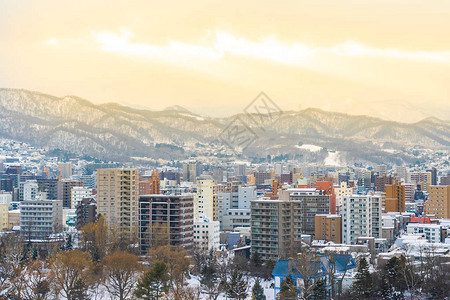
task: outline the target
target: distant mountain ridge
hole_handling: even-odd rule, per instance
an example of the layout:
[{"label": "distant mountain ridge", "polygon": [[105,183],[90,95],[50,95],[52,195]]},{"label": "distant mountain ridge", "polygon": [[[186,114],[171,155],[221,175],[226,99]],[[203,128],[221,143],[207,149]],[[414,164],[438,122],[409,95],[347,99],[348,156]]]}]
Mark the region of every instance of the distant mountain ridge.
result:
[{"label": "distant mountain ridge", "polygon": [[178,106],[161,111],[140,110],[113,103],[96,105],[84,99],[74,96],[57,97],[27,90],[7,89],[0,89],[0,137],[26,142],[36,146],[63,149],[71,152],[116,160],[128,160],[132,157],[139,157],[184,159],[199,149],[213,155],[218,151],[227,151],[224,143],[218,138],[224,127],[237,117],[254,129],[258,136],[257,141],[244,151],[244,155],[263,157],[270,155],[288,154],[299,159],[314,162],[324,161],[327,155],[326,150],[314,153],[298,147],[299,144],[311,144],[339,152],[341,159],[347,162],[362,161],[377,163],[384,162],[401,163],[416,159],[403,153],[407,147],[418,146],[427,148],[449,150],[450,146],[450,123],[436,118],[428,118],[412,124],[394,122],[366,116],[355,116],[316,109],[308,109],[300,111],[286,111],[278,121],[263,128],[253,128],[251,119],[245,113],[225,118],[202,117],[182,107]]}]

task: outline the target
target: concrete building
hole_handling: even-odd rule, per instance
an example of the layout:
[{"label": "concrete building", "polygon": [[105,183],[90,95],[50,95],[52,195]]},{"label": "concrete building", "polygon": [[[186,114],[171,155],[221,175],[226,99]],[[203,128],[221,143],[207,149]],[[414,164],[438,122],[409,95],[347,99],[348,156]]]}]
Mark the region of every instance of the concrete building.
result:
[{"label": "concrete building", "polygon": [[219,230],[220,225],[218,221],[213,221],[206,218],[201,218],[194,221],[193,238],[193,243],[194,247],[201,250],[206,251],[213,249],[218,250],[220,241],[220,228]]},{"label": "concrete building", "polygon": [[21,235],[27,240],[45,240],[49,235],[62,232],[63,227],[62,220],[62,214],[63,208],[61,200],[42,200],[39,199],[35,200],[26,200],[21,202],[20,215],[20,225]]},{"label": "concrete building", "polygon": [[92,198],[93,196],[93,189],[82,187],[84,186],[74,186],[71,190],[71,207],[72,209],[76,209],[79,203],[85,198]]},{"label": "concrete building", "polygon": [[72,208],[72,188],[75,187],[83,187],[83,183],[80,181],[62,180],[57,182],[57,199],[63,201],[63,208]]},{"label": "concrete building", "polygon": [[342,220],[340,215],[330,214],[316,214],[315,217],[315,239],[320,240],[331,241],[337,244],[342,243],[342,231],[341,233]]},{"label": "concrete building", "polygon": [[247,209],[230,209],[228,210],[228,214],[223,216],[222,219],[222,230],[228,231],[233,231],[238,227],[250,227],[250,209],[245,208]]},{"label": "concrete building", "polygon": [[149,180],[140,180],[139,183],[139,195],[145,195],[152,194],[151,191],[151,184]]},{"label": "concrete building", "polygon": [[56,179],[44,179],[38,178],[37,181],[39,189],[39,192],[45,192],[46,194],[46,199],[51,200],[60,200],[62,199],[58,199],[58,180]]},{"label": "concrete building", "polygon": [[[224,217],[226,220],[227,224],[240,223],[233,221],[236,212],[243,212],[243,218],[239,218],[242,220],[246,219],[246,212],[250,212],[250,202],[255,199],[257,199],[256,194],[255,186],[243,186],[234,184],[230,187],[231,191],[229,192],[222,192],[218,193],[217,200],[217,218],[221,225],[221,230],[225,230],[224,223]],[[230,210],[237,210],[233,211],[230,216]],[[249,226],[249,222],[246,226]],[[230,228],[227,230],[231,230]]]},{"label": "concrete building", "polygon": [[97,204],[94,198],[85,197],[76,206],[76,212],[75,210],[76,216],[76,227],[79,231],[84,225],[94,222],[95,222],[97,215]]},{"label": "concrete building", "polygon": [[405,206],[407,195],[407,187],[408,185],[395,180],[390,184],[385,185],[386,196],[385,197],[385,205],[384,212],[405,212]]},{"label": "concrete building", "polygon": [[443,231],[443,227],[441,225],[433,224],[425,224],[413,223],[409,223],[407,226],[407,233],[410,234],[423,234],[429,242],[434,243],[440,243],[444,241],[444,239],[442,235]]},{"label": "concrete building", "polygon": [[30,200],[36,200],[36,196],[38,195],[39,188],[38,184],[36,180],[28,180],[30,181],[20,182],[19,185],[19,201]]},{"label": "concrete building", "polygon": [[418,184],[422,183],[423,187],[424,190],[427,191],[427,186],[428,186],[432,184],[432,173],[427,171],[428,172],[413,172],[409,174],[409,180],[408,182],[413,184],[414,186]]},{"label": "concrete building", "polygon": [[10,228],[9,225],[9,219],[8,208],[8,204],[6,203],[1,203],[0,206],[0,231],[6,231]]},{"label": "concrete building", "polygon": [[342,218],[342,242],[346,244],[355,244],[358,237],[372,237],[377,238],[381,237],[381,217],[382,211],[381,196],[377,195],[353,195],[349,196],[345,196],[343,202],[341,214]]},{"label": "concrete building", "polygon": [[194,196],[194,220],[200,219],[201,217],[209,220],[213,220],[214,218],[213,188],[214,182],[213,180],[199,179],[197,182],[197,192]]},{"label": "concrete building", "polygon": [[59,176],[60,174],[61,179],[67,179],[71,177],[72,175],[72,164],[70,163],[59,163],[57,169],[58,167]]},{"label": "concrete building", "polygon": [[197,173],[197,164],[193,163],[188,163],[190,164],[183,164],[183,180],[189,182],[194,182],[196,181]]},{"label": "concrete building", "polygon": [[429,197],[425,204],[425,211],[426,215],[435,215],[436,218],[442,219],[446,219],[450,218],[450,185],[433,185],[429,187]]},{"label": "concrete building", "polygon": [[265,199],[251,200],[251,240],[252,252],[258,252],[264,260],[277,260],[278,258],[287,257],[293,249],[294,245],[300,242],[303,234],[315,235],[315,215],[320,214],[328,214],[329,210],[329,195],[324,195],[315,189],[294,188],[282,191],[280,191],[280,199],[276,200]]},{"label": "concrete building", "polygon": [[336,196],[336,200],[337,212],[339,212],[342,205],[343,197],[348,195],[352,195],[354,191],[353,187],[348,187],[348,185],[347,181],[341,181],[340,185],[338,187],[334,187],[335,192]]},{"label": "concrete building", "polygon": [[169,244],[175,246],[180,246],[187,249],[191,248],[193,244],[194,213],[193,204],[193,194],[185,194],[183,195],[141,195],[139,198],[139,242],[141,254],[145,255],[152,246],[157,246],[163,244]]},{"label": "concrete building", "polygon": [[97,212],[103,215],[109,228],[112,229],[118,228],[121,235],[134,239],[138,233],[138,191],[139,173],[138,169],[99,169],[97,172]]}]

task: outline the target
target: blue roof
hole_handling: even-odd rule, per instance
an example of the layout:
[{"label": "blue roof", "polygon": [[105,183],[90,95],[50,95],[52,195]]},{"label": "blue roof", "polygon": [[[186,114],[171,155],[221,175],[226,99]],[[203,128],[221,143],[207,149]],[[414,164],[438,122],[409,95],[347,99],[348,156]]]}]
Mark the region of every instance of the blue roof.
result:
[{"label": "blue roof", "polygon": [[[293,261],[293,265],[292,270],[293,271],[289,272],[289,261],[287,260],[278,260],[276,264],[272,273],[273,276],[282,276],[287,277],[285,276],[291,275],[294,277],[302,277],[297,268],[299,265],[298,261]],[[318,261],[319,262],[311,262],[313,261],[309,262],[311,264],[310,269],[312,270],[316,269],[317,271],[314,277],[317,276],[322,276],[327,274],[327,271],[322,262]]]},{"label": "blue roof", "polygon": [[[350,254],[334,254],[334,260],[336,265],[335,270],[335,272],[343,272],[356,268],[356,264],[353,258]],[[329,261],[327,256],[323,254],[322,258],[322,261],[327,269],[329,269],[329,267],[330,261]]]}]

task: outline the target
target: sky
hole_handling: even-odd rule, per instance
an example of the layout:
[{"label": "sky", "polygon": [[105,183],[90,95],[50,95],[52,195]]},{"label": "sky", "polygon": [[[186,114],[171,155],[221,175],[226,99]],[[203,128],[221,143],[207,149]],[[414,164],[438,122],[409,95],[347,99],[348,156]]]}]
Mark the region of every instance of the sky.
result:
[{"label": "sky", "polygon": [[299,110],[311,107],[353,114],[365,114],[391,120],[413,122],[432,116],[450,121],[450,1],[384,1],[300,1],[20,1],[0,1],[0,87],[29,89],[58,96],[75,95],[96,103],[116,102],[138,108],[158,110],[177,104],[197,113],[212,116],[225,116],[240,112],[263,90],[282,110]]}]

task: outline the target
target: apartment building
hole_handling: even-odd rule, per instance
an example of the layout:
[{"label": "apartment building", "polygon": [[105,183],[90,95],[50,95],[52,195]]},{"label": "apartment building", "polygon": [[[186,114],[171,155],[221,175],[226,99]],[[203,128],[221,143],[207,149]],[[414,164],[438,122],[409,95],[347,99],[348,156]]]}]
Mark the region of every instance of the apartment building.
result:
[{"label": "apartment building", "polygon": [[62,232],[63,227],[62,224],[62,214],[63,208],[61,200],[42,200],[39,199],[35,200],[26,200],[21,202],[20,211],[20,225],[21,235],[27,240],[44,240],[52,234]]},{"label": "apartment building", "polygon": [[93,196],[93,189],[84,187],[82,186],[74,186],[71,190],[71,207],[72,209],[76,209],[83,199],[88,198],[92,198]]},{"label": "apartment building", "polygon": [[99,169],[97,172],[97,212],[104,216],[107,224],[110,229],[118,229],[121,235],[131,238],[137,237],[138,229],[138,191],[139,173],[138,169]]},{"label": "apartment building", "polygon": [[344,196],[341,214],[342,218],[342,242],[346,244],[356,244],[357,237],[373,237],[377,238],[381,237],[381,225],[382,203],[381,195],[352,195],[350,196]]},{"label": "apartment building", "polygon": [[83,187],[83,183],[80,181],[62,180],[57,182],[57,199],[63,201],[63,208],[72,208],[72,188],[75,187]]},{"label": "apartment building", "polygon": [[318,214],[328,214],[329,210],[329,196],[313,188],[294,188],[280,191],[280,199],[276,200],[265,199],[251,200],[251,238],[252,252],[257,252],[264,259],[276,260],[279,258],[287,257],[295,244],[301,241],[302,234],[315,234],[315,216]]},{"label": "apartment building", "polygon": [[442,219],[446,219],[450,218],[450,185],[433,185],[429,187],[429,197],[425,204],[425,211],[426,215],[435,215],[436,218]]},{"label": "apartment building", "polygon": [[210,249],[218,250],[220,241],[220,226],[218,221],[213,221],[203,217],[194,221],[193,236],[193,244],[195,248],[205,251],[212,250]]},{"label": "apartment building", "polygon": [[162,243],[176,246],[180,246],[190,250],[193,244],[194,213],[193,202],[193,194],[184,194],[182,195],[141,195],[139,198],[139,242],[141,254],[145,255],[151,247]]},{"label": "apartment building", "polygon": [[342,242],[342,234],[341,229],[342,223],[342,219],[340,215],[332,214],[316,214],[315,217],[315,239],[318,240],[332,241],[333,242],[339,244]]},{"label": "apartment building", "polygon": [[76,218],[76,227],[79,231],[84,225],[86,225],[90,223],[95,222],[97,215],[97,204],[94,198],[83,198],[76,206],[76,212],[75,210]]},{"label": "apartment building", "polygon": [[38,195],[39,188],[38,184],[36,180],[27,180],[27,181],[19,183],[19,201],[30,200],[35,200],[37,195]]},{"label": "apartment building", "polygon": [[194,196],[194,219],[196,220],[202,217],[210,220],[214,220],[214,211],[213,194],[213,190],[214,180],[200,179],[197,182],[197,192]]}]

